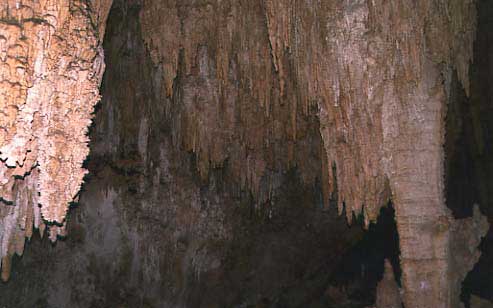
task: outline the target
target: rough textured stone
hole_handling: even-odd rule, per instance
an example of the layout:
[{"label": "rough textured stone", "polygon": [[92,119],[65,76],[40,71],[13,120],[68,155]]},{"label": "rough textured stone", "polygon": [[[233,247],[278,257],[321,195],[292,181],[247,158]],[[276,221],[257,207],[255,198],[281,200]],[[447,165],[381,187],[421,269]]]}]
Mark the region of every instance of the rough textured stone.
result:
[{"label": "rough textured stone", "polygon": [[[474,205],[473,217],[464,219],[455,220],[450,227],[451,233],[451,237],[450,241],[451,245],[451,259],[450,261],[451,275],[449,276],[451,288],[450,292],[453,294],[460,294],[461,292],[462,283],[468,273],[478,261],[481,253],[476,249],[479,245],[483,236],[485,235],[488,230],[489,225],[486,217],[481,214],[478,205]],[[461,304],[458,296],[455,296],[452,300],[451,307],[460,307]]]},{"label": "rough textured stone", "polygon": [[57,225],[50,225],[50,239],[55,240],[58,235],[64,235],[63,225],[69,202],[75,198],[80,188],[85,171],[81,166],[88,153],[87,129],[91,121],[93,106],[99,99],[98,89],[104,69],[104,61],[99,34],[91,21],[90,11],[85,1],[30,1],[8,0],[0,3],[0,108],[3,114],[0,120],[0,197],[2,201],[0,212],[0,231],[1,245],[0,254],[3,264],[2,279],[8,279],[9,259],[15,253],[22,254],[25,237],[31,238],[33,226],[43,232],[45,222]]},{"label": "rough textured stone", "polygon": [[[487,227],[478,211],[472,220],[455,221],[446,205],[444,174],[445,117],[454,71],[469,94],[469,64],[472,60],[476,10],[474,1],[421,0],[373,1],[355,0],[296,1],[292,0],[212,1],[190,0],[131,0],[127,4],[139,13],[139,28],[157,75],[144,90],[139,92],[133,81],[117,85],[125,90],[111,99],[125,99],[121,95],[130,95],[135,101],[126,112],[108,111],[111,116],[99,124],[109,130],[100,136],[107,142],[97,142],[93,153],[105,158],[116,168],[138,173],[159,179],[162,171],[152,171],[156,163],[148,150],[153,134],[169,133],[172,140],[165,144],[177,151],[193,153],[193,169],[198,172],[198,181],[205,187],[226,187],[243,200],[251,197],[258,209],[270,209],[275,201],[285,172],[296,166],[303,185],[312,186],[321,181],[325,203],[331,198],[337,200],[339,213],[345,212],[348,222],[362,213],[366,226],[376,219],[380,208],[391,199],[395,207],[401,250],[403,301],[406,307],[454,307],[458,302],[457,288],[466,273],[456,271],[457,261],[468,270],[477,259],[476,248]],[[27,89],[26,103],[30,90],[47,105],[35,116],[17,116],[22,109],[15,103],[4,129],[2,152],[6,172],[25,172],[24,166],[36,166],[29,176],[40,198],[31,202],[35,209],[38,202],[42,205],[40,214],[47,220],[63,222],[67,202],[77,194],[83,173],[79,166],[87,153],[84,132],[89,122],[89,110],[95,100],[102,63],[97,38],[102,36],[109,3],[94,1],[92,11],[77,2],[69,3],[83,9],[64,11],[54,16],[70,24],[49,44],[56,56],[65,55],[72,41],[82,44],[74,58],[85,60],[73,68],[70,56],[60,65],[41,70],[48,75]],[[162,103],[137,122],[134,116],[147,106],[141,103],[150,95],[158,96]],[[16,230],[17,219],[37,215],[14,212],[3,225],[7,230]],[[79,106],[68,128],[61,125],[71,104]],[[9,176],[3,199],[13,202],[14,182]],[[14,83],[8,92],[23,101],[22,87]],[[471,245],[456,251],[454,240],[457,236]],[[8,32],[21,36],[21,31],[8,22]],[[322,154],[322,166],[307,158]],[[75,38],[59,41],[59,37],[71,34],[74,25]],[[124,131],[134,132],[138,139],[125,139]],[[316,130],[320,131],[324,146],[318,147]],[[130,40],[122,48],[137,48],[135,42]],[[51,237],[63,229],[53,226]],[[139,193],[144,188],[137,186],[128,188]],[[62,87],[55,91],[43,82]],[[15,122],[24,123],[18,134]],[[30,199],[20,195],[25,204]],[[25,160],[23,167],[14,164]],[[27,195],[34,189],[24,189]],[[13,208],[18,211],[29,206]]]},{"label": "rough textured stone", "polygon": [[[228,73],[238,74],[253,101],[241,99],[238,104],[264,109],[273,121],[277,96],[284,103],[307,111],[312,105],[318,106],[321,132],[327,156],[327,190],[337,193],[340,212],[345,207],[348,220],[362,212],[367,224],[376,219],[380,208],[391,197],[395,206],[402,254],[404,301],[406,307],[449,307],[458,295],[452,292],[450,236],[449,225],[453,224],[453,218],[445,203],[444,192],[444,135],[446,106],[452,73],[455,69],[465,89],[469,91],[468,69],[472,56],[476,10],[472,1],[346,1],[251,1],[246,4],[234,1],[207,2],[197,1],[150,1],[144,1],[141,17],[144,39],[156,65],[160,65],[166,77],[165,91],[172,96],[173,80],[181,74],[190,75],[210,74],[221,82],[209,85],[219,88],[217,99],[210,97],[209,101],[218,101],[218,110],[213,114],[228,114],[227,108],[232,106],[222,93],[228,93]],[[201,110],[187,108],[185,125],[172,127],[181,132],[179,142],[198,155],[198,169],[206,175],[210,164],[219,165],[227,159],[229,163],[247,172],[237,174],[256,197],[264,166],[245,158],[244,151],[228,153],[222,140],[208,138],[208,133],[227,121],[218,122],[215,117]],[[249,157],[262,157],[262,147],[251,146],[250,140],[262,141],[259,135],[251,134],[253,138],[239,143],[247,145]],[[272,85],[277,85],[278,93],[272,97]],[[291,116],[297,119],[298,113],[293,110]]]},{"label": "rough textured stone", "polygon": [[[21,260],[14,258],[12,277],[8,284],[0,284],[0,306],[25,308],[38,307],[249,307],[254,306],[311,307],[324,306],[324,292],[329,278],[347,249],[361,238],[363,231],[360,227],[348,228],[345,219],[338,217],[336,208],[326,209],[322,205],[320,185],[323,153],[316,117],[311,117],[305,136],[299,138],[305,145],[305,163],[310,169],[291,168],[278,173],[279,183],[273,187],[271,200],[263,204],[238,192],[232,183],[236,180],[228,166],[212,169],[206,183],[202,183],[193,155],[174,143],[173,116],[167,115],[166,106],[179,106],[184,103],[179,97],[169,98],[161,88],[164,83],[163,71],[153,64],[143,42],[139,19],[140,6],[138,1],[116,0],[107,27],[107,37],[104,44],[107,68],[101,92],[103,97],[90,134],[91,150],[87,167],[90,171],[80,198],[80,205],[69,212],[67,227],[68,237],[52,247],[46,239],[33,238]],[[184,92],[195,79],[175,83],[176,92]],[[203,102],[203,112],[212,113],[216,105]],[[309,176],[319,179],[309,184],[302,179]],[[279,143],[280,151],[289,145]]]},{"label": "rough textured stone", "polygon": [[[454,217],[459,218],[471,217],[473,213],[472,204],[478,204],[482,213],[488,217],[489,225],[493,226],[493,133],[493,104],[491,104],[493,97],[492,85],[493,79],[493,33],[490,28],[493,23],[493,2],[486,0],[477,1],[478,20],[476,40],[474,44],[474,62],[470,69],[471,87],[469,97],[458,82],[457,77],[453,76],[447,111],[446,141],[445,146],[446,168],[446,198],[447,206],[452,209]],[[471,293],[493,301],[493,228],[491,228],[480,246],[482,254],[478,263],[466,278],[463,284],[463,294]]]},{"label": "rough textured stone", "polygon": [[240,190],[250,192],[260,205],[272,198],[271,192],[279,183],[278,173],[295,166],[300,169],[306,183],[312,184],[317,173],[306,159],[310,150],[309,132],[313,127],[317,109],[301,105],[298,98],[302,93],[295,83],[295,79],[286,80],[278,78],[272,58],[265,16],[264,6],[261,1],[242,2],[238,1],[143,1],[140,17],[143,36],[154,63],[162,69],[164,80],[161,91],[173,99],[173,104],[165,103],[166,117],[169,121],[175,144],[197,156],[197,169],[203,180],[207,180],[212,169],[228,165],[233,183]]}]

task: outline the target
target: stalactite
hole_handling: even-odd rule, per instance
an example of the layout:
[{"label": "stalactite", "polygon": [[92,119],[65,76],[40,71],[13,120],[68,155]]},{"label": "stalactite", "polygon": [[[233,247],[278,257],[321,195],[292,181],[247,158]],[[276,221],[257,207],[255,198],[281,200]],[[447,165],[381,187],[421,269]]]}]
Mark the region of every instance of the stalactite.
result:
[{"label": "stalactite", "polygon": [[[171,0],[161,2],[145,0],[141,17],[144,39],[156,65],[162,65],[165,76],[167,93],[171,95],[174,79],[185,83],[180,105],[182,121],[173,127],[186,149],[197,153],[199,173],[206,178],[210,167],[228,160],[244,187],[257,195],[259,180],[268,168],[279,161],[279,156],[266,165],[259,157],[265,157],[263,143],[278,141],[255,127],[267,127],[279,120],[282,141],[297,144],[300,132],[296,119],[312,106],[318,106],[321,132],[327,157],[325,180],[332,192],[336,186],[340,212],[345,208],[348,221],[355,215],[364,214],[366,226],[377,217],[380,208],[391,198],[395,206],[402,256],[404,302],[407,307],[450,307],[456,295],[451,292],[451,226],[455,223],[445,204],[443,169],[444,118],[451,72],[456,69],[465,88],[469,87],[468,72],[475,30],[475,3],[471,1],[422,0],[418,1],[330,1],[306,2],[289,0],[271,1],[252,1],[240,4],[234,1],[184,3]],[[238,137],[234,133],[238,112],[246,130]],[[275,107],[278,103],[290,106],[286,114],[278,118]],[[239,144],[241,151],[230,151],[230,144]],[[260,112],[245,113],[246,110],[267,110],[264,118]],[[280,159],[284,166],[291,164],[289,154],[287,160]],[[233,83],[224,76],[232,76],[240,83]],[[170,107],[173,118],[180,113]],[[223,114],[228,121],[222,121],[217,114]]]},{"label": "stalactite", "polygon": [[[262,1],[239,2],[235,1],[208,2],[158,1],[144,0],[140,17],[143,37],[153,62],[162,68],[164,79],[163,89],[173,101],[172,105],[167,107],[169,120],[178,145],[186,150],[196,154],[198,175],[206,182],[211,170],[227,164],[240,190],[251,193],[260,205],[273,197],[262,188],[264,183],[273,190],[279,181],[279,176],[286,170],[295,166],[303,170],[313,167],[306,158],[311,156],[309,151],[319,151],[307,146],[316,143],[306,137],[317,128],[315,109],[309,110],[298,103],[299,92],[293,82],[285,77],[289,72],[290,64],[284,54],[274,52],[273,48],[285,49],[289,34],[272,41],[267,30],[271,19],[266,12]],[[321,172],[314,170],[311,177],[305,177],[307,184],[314,183]],[[285,25],[291,23],[286,16]]]},{"label": "stalactite", "polygon": [[[305,183],[314,183],[320,172],[307,159],[314,150],[311,131],[319,129],[326,156],[322,178],[326,199],[329,191],[337,195],[339,211],[346,210],[347,220],[362,213],[366,225],[375,220],[381,207],[391,198],[395,206],[401,249],[403,300],[406,307],[451,307],[457,302],[456,285],[464,276],[453,273],[454,255],[453,239],[459,228],[445,205],[443,166],[444,121],[451,72],[455,69],[467,92],[469,87],[468,71],[475,31],[475,5],[472,0],[458,1],[436,0],[398,1],[334,0],[306,2],[293,0],[212,1],[142,0],[140,15],[142,34],[152,60],[163,74],[162,90],[169,97],[164,103],[175,145],[195,154],[197,171],[203,181],[208,181],[212,169],[228,166],[234,185],[252,194],[259,205],[270,200],[282,173],[295,166],[303,171]],[[31,224],[43,231],[47,222],[51,240],[64,233],[63,226],[67,205],[78,192],[85,172],[80,166],[87,154],[87,130],[104,68],[101,42],[110,1],[93,1],[90,8],[82,0],[62,1],[51,0],[31,1],[10,0],[0,5],[0,107],[5,116],[0,119],[0,157],[1,237],[2,277],[7,279],[11,254],[22,253],[24,237],[32,234]],[[476,258],[475,247],[485,228],[472,228],[469,254],[462,256],[469,266]],[[139,143],[139,155],[145,155],[146,139]],[[148,129],[146,122],[138,130]],[[474,221],[480,220],[477,212]]]},{"label": "stalactite", "polygon": [[79,191],[85,171],[81,166],[88,152],[86,131],[91,122],[93,107],[99,99],[98,90],[104,69],[104,63],[99,32],[90,19],[98,14],[103,21],[108,11],[109,1],[98,7],[93,17],[85,1],[31,1],[9,0],[0,4],[0,109],[4,115],[0,119],[0,197],[3,202],[0,206],[0,231],[2,266],[2,279],[9,279],[10,259],[14,253],[22,254],[25,238],[32,237],[33,225],[43,235],[46,223],[50,224],[50,239],[55,242],[57,235],[63,235],[63,225],[68,205]]}]

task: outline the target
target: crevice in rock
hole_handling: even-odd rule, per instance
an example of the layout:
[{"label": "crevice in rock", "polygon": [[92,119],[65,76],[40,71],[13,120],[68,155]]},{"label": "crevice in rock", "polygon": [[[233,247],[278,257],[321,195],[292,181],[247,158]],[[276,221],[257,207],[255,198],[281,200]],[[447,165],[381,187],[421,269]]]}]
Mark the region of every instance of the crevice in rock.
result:
[{"label": "crevice in rock", "polygon": [[[450,90],[446,124],[445,162],[446,168],[446,197],[447,205],[452,211],[454,217],[459,219],[473,216],[473,205],[477,203],[483,214],[487,216],[491,226],[493,221],[493,108],[491,104],[493,97],[491,86],[493,82],[493,35],[491,31],[493,24],[493,5],[491,1],[481,0],[477,2],[478,21],[476,39],[474,45],[474,60],[471,66],[469,75],[470,81],[470,92],[468,96],[458,80],[457,74],[453,72]],[[489,231],[479,247],[482,254],[478,262],[467,276],[462,285],[462,292],[461,297],[468,307],[469,299],[474,295],[493,301],[493,231],[491,227]]]},{"label": "crevice in rock", "polygon": [[[394,276],[397,283],[400,287],[401,270],[399,260],[399,240],[395,218],[395,210],[390,202],[386,207],[382,207],[376,223],[370,224],[369,229],[364,233],[359,241],[345,253],[341,262],[335,267],[338,269],[331,277],[330,285],[333,293],[346,298],[349,302],[353,301],[359,304],[361,308],[375,303],[376,289],[377,283],[382,280],[384,272],[384,260],[389,260],[394,271]],[[362,228],[363,220],[360,218],[355,228]]]}]

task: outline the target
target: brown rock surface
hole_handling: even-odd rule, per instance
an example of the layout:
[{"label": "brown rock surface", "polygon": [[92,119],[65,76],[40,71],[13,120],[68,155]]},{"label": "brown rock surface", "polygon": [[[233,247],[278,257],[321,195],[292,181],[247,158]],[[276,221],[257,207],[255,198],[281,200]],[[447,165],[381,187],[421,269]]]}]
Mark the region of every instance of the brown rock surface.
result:
[{"label": "brown rock surface", "polygon": [[393,269],[391,263],[387,260],[385,260],[384,269],[384,275],[381,281],[377,284],[376,303],[376,308],[402,308],[402,302],[399,288],[395,279]]},{"label": "brown rock surface", "polygon": [[[201,112],[199,101],[185,104],[186,114],[181,126],[174,127],[181,132],[179,142],[198,155],[198,169],[205,175],[212,165],[220,165],[227,159],[238,171],[237,178],[258,197],[259,181],[266,167],[262,159],[264,136],[247,131],[239,141],[241,151],[230,151],[224,138],[210,139],[230,130],[220,126],[235,122],[218,120],[217,115],[235,114],[227,110],[233,105],[226,98],[230,84],[227,73],[239,76],[240,84],[249,95],[233,101],[242,108],[265,110],[264,120],[251,122],[244,123],[275,123],[277,103],[296,107],[290,111],[292,120],[314,105],[318,106],[321,132],[327,156],[327,189],[333,192],[336,185],[340,212],[345,204],[348,221],[355,214],[364,213],[366,224],[375,220],[379,209],[390,197],[395,205],[402,255],[404,302],[407,307],[449,307],[458,295],[452,292],[451,274],[450,226],[454,221],[444,201],[444,119],[452,71],[456,69],[460,80],[468,92],[468,69],[472,56],[476,14],[474,1],[321,1],[314,3],[287,0],[279,1],[251,1],[244,3],[233,1],[208,2],[196,1],[143,1],[141,17],[144,39],[156,65],[161,65],[166,78],[166,93],[172,95],[173,81],[180,73],[189,76],[211,75],[214,80],[203,93],[217,93],[215,97],[202,98],[218,105],[213,113]],[[297,133],[295,122],[283,129],[296,145]],[[288,164],[292,155],[288,152]],[[277,91],[270,91],[276,85]]]},{"label": "brown rock surface", "polygon": [[[154,65],[163,75],[151,89],[163,94],[163,116],[175,147],[195,154],[195,166],[203,183],[209,183],[213,171],[228,166],[228,185],[243,193],[251,194],[258,205],[270,202],[280,183],[280,174],[297,166],[305,184],[315,183],[319,172],[306,158],[315,150],[312,132],[318,121],[326,157],[323,169],[323,189],[337,199],[339,211],[345,206],[347,219],[363,213],[366,225],[376,219],[380,208],[391,198],[395,206],[401,249],[403,300],[406,307],[454,307],[458,300],[457,285],[466,273],[454,271],[455,262],[466,262],[468,270],[477,259],[476,247],[486,228],[478,211],[472,220],[465,221],[464,234],[444,203],[444,151],[445,117],[452,73],[455,69],[465,89],[469,91],[468,69],[472,56],[476,14],[474,1],[419,0],[376,1],[352,0],[300,1],[288,0],[216,1],[184,0],[135,0],[139,7],[142,36]],[[42,219],[63,223],[68,204],[78,192],[85,171],[80,166],[87,154],[87,130],[104,65],[100,42],[110,4],[103,1],[92,1],[92,11],[80,0],[65,4],[47,0],[26,2],[10,1],[0,8],[0,52],[2,84],[0,102],[6,116],[0,121],[1,181],[0,194],[7,203],[15,203],[16,207],[2,206],[2,257],[21,250],[24,234],[31,235],[31,225],[42,228]],[[139,132],[136,153],[147,165],[148,134],[155,119],[145,118],[139,123],[133,123],[133,113],[121,116],[131,129]],[[457,235],[471,245],[461,252],[461,261],[456,261],[453,240]],[[49,235],[54,239],[62,229],[51,226]],[[101,147],[113,147],[112,140]]]}]

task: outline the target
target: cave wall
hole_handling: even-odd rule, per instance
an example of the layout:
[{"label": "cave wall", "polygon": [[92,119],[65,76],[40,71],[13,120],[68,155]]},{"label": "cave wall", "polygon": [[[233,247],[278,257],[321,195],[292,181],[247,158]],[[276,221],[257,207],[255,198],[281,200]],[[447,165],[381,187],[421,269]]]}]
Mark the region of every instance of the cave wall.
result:
[{"label": "cave wall", "polygon": [[[102,98],[90,133],[91,151],[85,166],[90,172],[82,191],[79,205],[69,212],[66,240],[58,241],[55,246],[37,236],[31,240],[22,259],[16,258],[10,283],[0,285],[0,303],[5,306],[24,307],[171,307],[238,307],[254,305],[297,307],[324,305],[327,299],[325,292],[332,272],[348,248],[361,238],[362,228],[349,229],[345,221],[337,216],[337,208],[326,209],[321,190],[322,143],[315,115],[303,115],[297,120],[305,133],[299,137],[304,148],[305,169],[286,165],[267,174],[261,185],[269,199],[260,204],[250,191],[241,191],[241,182],[236,182],[234,166],[211,167],[205,180],[198,169],[198,157],[176,142],[175,118],[180,116],[182,105],[193,105],[193,96],[185,96],[184,92],[190,91],[213,82],[206,76],[201,79],[183,74],[174,82],[175,94],[170,97],[161,89],[165,79],[163,71],[154,64],[144,44],[139,18],[142,7],[141,1],[115,1],[108,22],[104,44],[107,69],[101,90]],[[286,117],[289,104],[279,107],[278,117],[282,123],[291,122]],[[202,102],[203,112],[212,113],[216,105]],[[277,142],[278,152],[288,151],[288,143]],[[271,126],[251,131],[268,136]],[[249,112],[249,117],[263,117],[264,110]],[[168,114],[171,105],[176,107],[175,116]],[[270,173],[277,181],[268,187]]]},{"label": "cave wall", "polygon": [[[471,204],[478,204],[481,210],[488,218],[490,227],[493,223],[492,188],[493,166],[491,159],[493,151],[493,142],[492,138],[493,126],[492,120],[493,112],[492,106],[493,94],[491,88],[493,72],[493,36],[491,29],[493,22],[493,4],[489,1],[478,1],[477,5],[478,9],[477,33],[474,45],[474,59],[470,71],[471,88],[469,97],[455,76],[453,79],[448,106],[445,149],[446,165],[446,193],[447,205],[452,211],[456,218],[464,218],[472,215],[472,209]],[[479,261],[464,282],[464,297],[470,292],[493,301],[493,232],[491,228],[481,244],[482,255]]]},{"label": "cave wall", "polygon": [[[306,1],[164,1],[142,0],[114,4],[125,14],[132,12],[132,26],[114,25],[132,38],[116,39],[107,59],[114,59],[115,74],[103,88],[108,91],[91,137],[93,142],[90,163],[94,177],[109,177],[111,186],[123,184],[126,200],[135,200],[132,205],[118,207],[121,227],[134,225],[140,214],[169,219],[191,223],[194,234],[209,236],[218,227],[220,240],[234,241],[226,203],[248,203],[258,212],[271,214],[278,200],[287,194],[283,188],[288,170],[296,170],[300,187],[321,187],[323,204],[336,199],[338,210],[351,222],[353,215],[363,215],[366,227],[377,218],[380,208],[391,198],[395,207],[400,241],[403,294],[406,307],[456,307],[458,303],[457,287],[480,255],[474,251],[486,229],[486,222],[477,210],[473,218],[456,221],[446,205],[444,170],[445,115],[454,70],[466,93],[470,93],[469,64],[472,59],[476,10],[474,1]],[[65,196],[54,216],[47,204],[40,208],[45,220],[62,222],[67,204],[78,190],[83,172],[79,165],[88,151],[81,151],[74,161],[77,171],[65,173],[50,169],[39,177],[50,176],[50,181],[73,184],[55,197]],[[194,206],[201,204],[186,187],[191,185],[202,193],[212,190],[228,195],[215,203],[214,218],[194,221]],[[103,34],[109,2],[94,2],[84,10],[94,38]],[[86,62],[101,75],[101,55],[100,51]],[[465,249],[452,244],[457,237],[470,244]],[[164,196],[160,185],[167,183],[173,187]],[[108,194],[118,200],[120,190],[108,189]],[[157,206],[164,197],[171,202],[169,207]],[[36,161],[40,168],[47,168],[42,155]],[[50,235],[53,239],[62,229],[55,225]],[[79,175],[69,181],[58,174]],[[86,146],[78,144],[67,149],[78,151]],[[64,148],[48,142],[50,151]],[[179,235],[164,242],[179,243]],[[193,180],[179,186],[182,177]],[[85,129],[77,129],[76,136],[82,136]],[[94,90],[91,102],[95,103],[97,94]],[[97,204],[112,203],[101,199]],[[49,122],[45,127],[57,126]]]},{"label": "cave wall", "polygon": [[[225,77],[232,71],[240,76],[240,90],[244,86],[254,101],[248,103],[249,107],[265,108],[267,115],[275,108],[278,95],[283,104],[295,105],[306,112],[313,105],[317,106],[323,143],[327,157],[323,187],[336,194],[339,212],[345,211],[349,221],[356,215],[363,214],[366,225],[375,220],[381,207],[391,198],[396,209],[396,217],[400,240],[403,293],[405,307],[455,307],[459,305],[458,289],[462,279],[479,257],[478,252],[470,251],[464,255],[453,241],[460,237],[475,248],[487,229],[487,223],[478,211],[472,219],[455,221],[445,202],[444,156],[445,118],[452,77],[454,70],[468,95],[470,88],[468,72],[473,53],[473,42],[476,31],[476,7],[474,1],[396,1],[390,2],[340,1],[302,2],[301,1],[229,1],[213,2],[191,1],[144,1],[141,16],[144,38],[154,63],[165,71],[165,91],[171,96],[174,80],[182,73],[194,76],[208,74],[221,81],[218,85],[221,94],[231,85]],[[206,170],[209,165],[220,165],[227,150],[215,152],[216,146],[224,144],[206,137],[212,115],[188,107],[184,125],[175,125],[184,146],[198,155],[198,170]],[[253,168],[240,152],[232,152],[227,157],[228,163],[246,172],[238,177],[262,178],[263,168]],[[218,104],[217,114],[228,114],[230,103]],[[258,179],[245,186],[258,196]],[[270,90],[278,83],[279,93],[273,96]],[[227,103],[227,96],[222,95],[218,99]],[[214,122],[219,126],[229,121]],[[299,114],[292,111],[292,117],[297,118]]]}]

